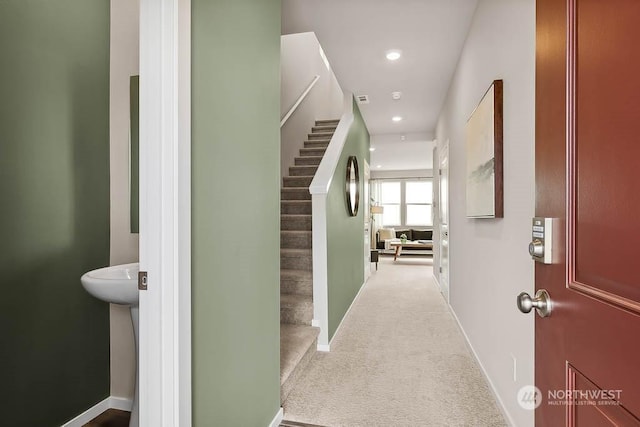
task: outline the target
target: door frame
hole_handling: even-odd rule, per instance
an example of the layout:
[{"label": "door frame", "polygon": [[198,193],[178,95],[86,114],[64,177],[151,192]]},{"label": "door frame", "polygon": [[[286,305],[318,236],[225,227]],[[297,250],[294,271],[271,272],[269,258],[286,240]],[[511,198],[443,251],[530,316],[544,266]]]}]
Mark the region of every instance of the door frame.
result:
[{"label": "door frame", "polygon": [[365,241],[364,256],[364,282],[366,283],[371,275],[371,248],[372,230],[370,194],[370,166],[367,160],[363,159],[363,190],[362,192],[363,196],[364,230]]},{"label": "door frame", "polygon": [[[437,149],[437,159],[434,159],[437,164],[438,178],[437,183],[438,187],[437,191],[438,195],[437,208],[438,247],[439,251],[438,256],[439,280],[440,290],[444,297],[447,303],[449,303],[450,287],[450,247],[449,230],[450,226],[449,219],[449,164],[450,159],[449,154],[449,141],[448,139]],[[442,261],[443,245],[443,240],[446,237],[447,247],[446,281],[443,280],[443,275],[444,269]],[[443,195],[441,183],[444,174],[445,175],[447,186],[447,194]],[[447,237],[443,235],[443,219],[446,226]],[[447,166],[443,174],[442,163],[446,160]],[[441,217],[444,210],[446,218]]]},{"label": "door frame", "polygon": [[140,7],[140,270],[148,272],[148,290],[140,292],[138,371],[140,426],[191,426],[191,420],[191,168],[191,0],[141,0]]}]

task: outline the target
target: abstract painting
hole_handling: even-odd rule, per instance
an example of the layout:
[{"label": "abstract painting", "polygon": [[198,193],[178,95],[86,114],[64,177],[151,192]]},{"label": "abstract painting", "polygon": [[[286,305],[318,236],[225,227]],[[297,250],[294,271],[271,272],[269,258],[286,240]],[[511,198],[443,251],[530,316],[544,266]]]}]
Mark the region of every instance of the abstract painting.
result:
[{"label": "abstract painting", "polygon": [[503,80],[495,80],[485,94],[467,122],[466,131],[467,176],[466,195],[466,212],[468,218],[503,218],[503,212],[503,118]]}]

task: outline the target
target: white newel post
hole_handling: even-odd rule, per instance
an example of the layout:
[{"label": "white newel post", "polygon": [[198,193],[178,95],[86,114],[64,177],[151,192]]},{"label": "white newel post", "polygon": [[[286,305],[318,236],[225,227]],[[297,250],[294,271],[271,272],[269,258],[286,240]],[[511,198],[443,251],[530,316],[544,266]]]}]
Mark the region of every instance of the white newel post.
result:
[{"label": "white newel post", "polygon": [[313,263],[313,293],[314,315],[312,325],[320,328],[317,351],[330,351],[330,343],[328,327],[328,273],[327,208],[327,195],[338,163],[351,126],[354,120],[353,111],[353,94],[345,91],[343,114],[310,186],[309,190],[312,196],[312,233]]}]

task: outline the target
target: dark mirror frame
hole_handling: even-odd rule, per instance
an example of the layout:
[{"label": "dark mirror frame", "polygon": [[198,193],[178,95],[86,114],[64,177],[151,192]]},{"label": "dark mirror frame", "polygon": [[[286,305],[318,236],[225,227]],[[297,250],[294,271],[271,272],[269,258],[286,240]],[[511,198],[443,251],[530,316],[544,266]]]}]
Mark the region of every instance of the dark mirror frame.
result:
[{"label": "dark mirror frame", "polygon": [[139,233],[139,75],[130,76],[130,233]]},{"label": "dark mirror frame", "polygon": [[[360,181],[358,163],[356,156],[350,156],[347,161],[346,176],[346,193],[347,207],[349,215],[353,217],[357,216],[359,206],[360,190]],[[352,204],[352,195],[351,191],[352,177],[352,171],[354,176],[353,182],[355,182],[355,203]]]}]

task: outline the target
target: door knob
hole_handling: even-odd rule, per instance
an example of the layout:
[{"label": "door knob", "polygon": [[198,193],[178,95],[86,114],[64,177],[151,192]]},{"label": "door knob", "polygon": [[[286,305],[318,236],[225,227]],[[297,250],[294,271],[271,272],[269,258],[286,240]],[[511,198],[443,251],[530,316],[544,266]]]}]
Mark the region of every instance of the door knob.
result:
[{"label": "door knob", "polygon": [[551,314],[552,308],[552,303],[549,295],[547,291],[543,289],[541,289],[536,292],[534,299],[528,293],[524,292],[520,293],[517,298],[517,305],[519,310],[523,313],[529,313],[534,307],[540,317],[547,317]]}]

